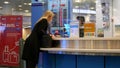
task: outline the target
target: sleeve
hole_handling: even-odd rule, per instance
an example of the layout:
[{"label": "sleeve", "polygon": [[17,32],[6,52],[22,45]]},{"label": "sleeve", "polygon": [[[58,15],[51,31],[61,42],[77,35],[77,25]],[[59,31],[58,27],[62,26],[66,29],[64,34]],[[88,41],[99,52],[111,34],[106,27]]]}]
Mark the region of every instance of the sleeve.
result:
[{"label": "sleeve", "polygon": [[47,27],[48,26],[47,21],[46,19],[42,19],[39,23],[38,30],[37,31],[39,35],[47,34],[45,30]]}]

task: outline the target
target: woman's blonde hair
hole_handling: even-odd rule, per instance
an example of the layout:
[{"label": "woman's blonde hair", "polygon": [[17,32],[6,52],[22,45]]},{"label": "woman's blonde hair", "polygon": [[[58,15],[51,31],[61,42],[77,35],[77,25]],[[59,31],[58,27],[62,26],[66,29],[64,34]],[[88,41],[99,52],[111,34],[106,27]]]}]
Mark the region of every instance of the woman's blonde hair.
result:
[{"label": "woman's blonde hair", "polygon": [[38,23],[41,19],[46,18],[47,20],[47,18],[55,16],[53,15],[55,14],[51,11],[49,10],[48,9],[38,21]]},{"label": "woman's blonde hair", "polygon": [[49,17],[53,17],[54,15],[54,13],[52,11],[48,10],[47,10],[42,17],[48,18]]}]

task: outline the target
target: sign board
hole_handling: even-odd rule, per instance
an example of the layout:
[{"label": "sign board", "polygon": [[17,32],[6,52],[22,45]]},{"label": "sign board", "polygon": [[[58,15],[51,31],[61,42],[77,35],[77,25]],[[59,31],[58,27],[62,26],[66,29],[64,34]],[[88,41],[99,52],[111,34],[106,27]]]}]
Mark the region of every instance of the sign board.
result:
[{"label": "sign board", "polygon": [[19,64],[19,57],[20,59],[19,54],[19,41],[22,36],[22,16],[0,16],[0,65],[7,66],[18,66]]},{"label": "sign board", "polygon": [[79,38],[79,23],[77,22],[73,22],[75,23],[70,23],[70,37],[73,38],[71,37],[75,38]]},{"label": "sign board", "polygon": [[84,36],[87,37],[94,37],[95,35],[95,23],[85,23],[84,26]]}]

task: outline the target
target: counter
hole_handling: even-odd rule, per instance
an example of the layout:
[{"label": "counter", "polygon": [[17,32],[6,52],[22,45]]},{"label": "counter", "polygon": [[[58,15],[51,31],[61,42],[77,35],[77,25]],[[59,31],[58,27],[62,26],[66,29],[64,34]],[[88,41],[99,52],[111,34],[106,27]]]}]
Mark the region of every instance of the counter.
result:
[{"label": "counter", "polygon": [[78,38],[72,37],[74,38],[54,38],[54,40],[120,40],[120,37],[105,37],[107,38],[103,37],[88,37],[82,38]]},{"label": "counter", "polygon": [[48,51],[48,53],[57,54],[70,54],[74,55],[72,54],[77,55],[106,55],[110,56],[108,55],[115,56],[120,56],[120,49],[79,49],[65,48],[41,48],[42,51]]},{"label": "counter", "polygon": [[44,51],[43,52],[43,68],[120,68],[120,38],[96,38],[93,37],[89,38],[54,38],[54,40],[59,41],[59,44],[57,44],[57,47],[49,48],[41,48],[40,50]]},{"label": "counter", "polygon": [[50,53],[67,54],[78,54],[82,55],[80,54],[84,55],[82,54],[87,55],[85,54],[90,55],[114,55],[119,56],[120,54],[120,38],[98,38],[93,37],[91,38],[54,38],[54,40],[58,40],[60,43],[56,45],[59,47],[55,48],[41,48],[41,50],[46,51],[48,51]]}]

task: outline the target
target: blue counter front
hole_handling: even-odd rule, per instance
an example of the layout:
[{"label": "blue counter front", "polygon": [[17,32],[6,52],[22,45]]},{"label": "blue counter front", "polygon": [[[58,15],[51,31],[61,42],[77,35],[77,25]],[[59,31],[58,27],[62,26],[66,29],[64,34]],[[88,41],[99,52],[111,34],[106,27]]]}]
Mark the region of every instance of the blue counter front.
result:
[{"label": "blue counter front", "polygon": [[[46,52],[44,52],[43,55],[42,68],[120,68],[120,56],[96,56],[90,55],[92,56],[84,55],[73,55],[59,54],[50,54]],[[38,68],[42,67],[40,66],[38,66]]]}]

